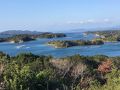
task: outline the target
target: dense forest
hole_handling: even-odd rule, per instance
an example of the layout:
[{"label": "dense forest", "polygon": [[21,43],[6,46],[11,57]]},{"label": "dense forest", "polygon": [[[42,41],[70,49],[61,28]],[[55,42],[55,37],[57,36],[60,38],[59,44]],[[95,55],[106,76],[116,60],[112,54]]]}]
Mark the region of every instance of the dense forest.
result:
[{"label": "dense forest", "polygon": [[29,53],[20,54],[16,56],[12,57],[2,52],[0,52],[0,90],[120,90],[120,57],[110,57],[102,55],[90,56],[83,56],[77,55],[61,58],[54,58],[51,56],[42,56],[36,55]]}]

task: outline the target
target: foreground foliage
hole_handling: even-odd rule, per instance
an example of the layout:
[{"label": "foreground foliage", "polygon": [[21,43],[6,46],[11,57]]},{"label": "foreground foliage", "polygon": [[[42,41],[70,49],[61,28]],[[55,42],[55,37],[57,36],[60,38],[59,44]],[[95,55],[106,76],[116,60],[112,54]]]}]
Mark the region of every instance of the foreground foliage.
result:
[{"label": "foreground foliage", "polygon": [[90,56],[92,57],[76,55],[68,57],[57,59],[55,59],[50,56],[39,56],[31,54],[32,53],[26,54],[20,54],[14,57],[10,57],[10,56],[0,52],[0,89],[4,90],[120,90],[120,57],[109,57],[102,55]]}]

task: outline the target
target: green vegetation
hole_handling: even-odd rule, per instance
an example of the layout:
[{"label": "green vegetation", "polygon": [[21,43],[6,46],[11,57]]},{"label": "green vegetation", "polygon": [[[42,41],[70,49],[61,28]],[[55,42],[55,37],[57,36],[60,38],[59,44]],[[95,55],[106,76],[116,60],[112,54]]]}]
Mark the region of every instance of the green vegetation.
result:
[{"label": "green vegetation", "polygon": [[66,35],[62,33],[44,33],[36,36],[38,37],[36,38],[57,38],[62,37],[66,37]]},{"label": "green vegetation", "polygon": [[93,33],[91,34],[95,34],[99,36],[101,37],[98,39],[102,40],[106,42],[109,41],[107,42],[111,41],[110,42],[116,41],[120,41],[120,30],[109,30],[107,31],[97,31],[89,32],[85,32],[88,34]]},{"label": "green vegetation", "polygon": [[52,56],[42,56],[34,55],[30,53],[26,54],[20,54],[14,57],[10,57],[10,56],[0,52],[0,89],[2,90],[6,89],[4,90],[120,90],[120,57],[110,57],[102,55],[90,56],[84,56],[76,55],[63,58],[56,59],[51,57]]},{"label": "green vegetation", "polygon": [[0,38],[0,42],[6,42],[19,43],[30,41],[35,40],[38,38],[53,38],[66,37],[66,35],[61,33],[44,33],[40,34],[35,34],[33,35],[27,34],[13,35],[12,37],[4,38]]},{"label": "green vegetation", "polygon": [[61,41],[59,40],[57,41],[52,41],[48,42],[48,45],[51,45],[55,47],[56,48],[66,48],[74,46],[79,46],[92,45],[99,45],[104,44],[102,40],[94,40],[90,41],[86,40],[65,40]]}]

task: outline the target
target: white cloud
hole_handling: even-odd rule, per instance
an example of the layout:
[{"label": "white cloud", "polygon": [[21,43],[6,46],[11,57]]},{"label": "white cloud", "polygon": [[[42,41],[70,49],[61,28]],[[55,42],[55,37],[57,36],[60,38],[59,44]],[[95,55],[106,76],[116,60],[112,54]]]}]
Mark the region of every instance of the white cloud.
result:
[{"label": "white cloud", "polygon": [[96,21],[92,19],[90,19],[85,22],[87,23],[96,23]]},{"label": "white cloud", "polygon": [[108,23],[113,21],[111,20],[106,18],[106,19],[99,20],[91,19],[78,21],[68,21],[67,24],[90,24],[103,23]]},{"label": "white cloud", "polygon": [[112,20],[105,18],[107,19],[102,20],[105,22],[110,22]]}]

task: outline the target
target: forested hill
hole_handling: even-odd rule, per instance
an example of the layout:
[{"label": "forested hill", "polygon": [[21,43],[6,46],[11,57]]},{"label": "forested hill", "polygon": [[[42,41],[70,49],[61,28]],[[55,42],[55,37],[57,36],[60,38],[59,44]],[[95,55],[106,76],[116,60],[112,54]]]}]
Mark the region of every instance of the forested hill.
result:
[{"label": "forested hill", "polygon": [[0,52],[0,90],[120,90],[120,57],[110,57],[102,55],[90,56],[84,56],[76,55],[63,58],[56,59],[51,56],[41,56],[30,54],[32,53],[26,54],[20,54],[14,57],[10,57],[10,56]]}]

